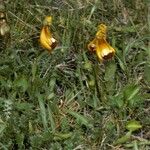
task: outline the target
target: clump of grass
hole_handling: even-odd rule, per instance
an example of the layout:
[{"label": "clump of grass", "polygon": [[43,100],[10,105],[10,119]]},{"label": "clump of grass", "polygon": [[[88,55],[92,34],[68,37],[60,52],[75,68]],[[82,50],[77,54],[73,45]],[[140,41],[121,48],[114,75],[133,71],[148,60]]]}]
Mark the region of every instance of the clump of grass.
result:
[{"label": "clump of grass", "polygon": [[[40,0],[31,2],[26,2],[22,0],[20,1],[6,2],[9,21],[11,28],[11,44],[1,53],[0,68],[0,146],[1,149],[64,149],[68,150],[77,149],[121,149],[121,147],[125,149],[148,149],[149,143],[149,103],[150,93],[149,77],[150,71],[148,42],[149,38],[147,24],[147,3],[141,0],[137,1],[121,1],[114,0],[113,2],[105,1],[79,0],[75,2],[70,0],[60,1],[48,1],[44,2]],[[95,56],[87,51],[87,44],[94,37],[98,23],[106,23],[109,29],[108,39],[116,50],[116,55],[114,59],[104,63],[100,63]],[[59,42],[58,47],[49,55],[38,43],[39,33],[42,25],[42,21],[46,15],[53,15],[53,26],[52,28],[54,35]],[[123,137],[126,133],[126,123],[131,120],[135,120],[140,122],[142,128],[133,133],[132,140],[126,140],[119,142],[115,146],[114,142]]]}]

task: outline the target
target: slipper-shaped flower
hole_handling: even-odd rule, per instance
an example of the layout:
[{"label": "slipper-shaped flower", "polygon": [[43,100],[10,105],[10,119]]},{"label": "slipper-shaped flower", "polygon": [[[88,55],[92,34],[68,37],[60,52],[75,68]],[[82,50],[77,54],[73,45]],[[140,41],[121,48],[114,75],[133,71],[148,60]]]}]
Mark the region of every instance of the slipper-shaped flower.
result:
[{"label": "slipper-shaped flower", "polygon": [[52,37],[52,34],[49,28],[51,25],[52,21],[52,17],[51,16],[47,16],[47,18],[46,16],[43,22],[43,26],[40,33],[40,42],[42,46],[42,47],[46,49],[50,52],[57,46],[57,42],[55,38]]},{"label": "slipper-shaped flower", "polygon": [[115,51],[109,44],[106,40],[106,34],[107,28],[104,24],[100,24],[98,27],[98,30],[95,37],[88,45],[88,49],[91,51],[92,51],[96,52],[97,56],[99,59],[101,61],[110,59],[114,56],[115,52]]}]

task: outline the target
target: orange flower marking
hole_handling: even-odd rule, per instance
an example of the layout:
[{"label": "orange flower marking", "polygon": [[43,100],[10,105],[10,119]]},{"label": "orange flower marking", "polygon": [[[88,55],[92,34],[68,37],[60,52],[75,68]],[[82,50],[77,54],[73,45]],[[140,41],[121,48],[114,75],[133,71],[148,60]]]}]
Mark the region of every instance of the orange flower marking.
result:
[{"label": "orange flower marking", "polygon": [[52,34],[49,28],[51,25],[52,21],[52,17],[51,16],[47,16],[47,18],[46,16],[43,22],[43,26],[40,33],[40,42],[43,48],[47,49],[50,53],[51,51],[51,50],[55,48],[57,46],[57,42],[55,38],[52,37]]},{"label": "orange flower marking", "polygon": [[91,51],[95,51],[97,55],[100,60],[101,61],[110,59],[114,56],[115,52],[115,51],[109,44],[106,40],[106,34],[107,28],[104,24],[100,24],[98,27],[98,30],[95,37],[88,45],[88,49]]}]

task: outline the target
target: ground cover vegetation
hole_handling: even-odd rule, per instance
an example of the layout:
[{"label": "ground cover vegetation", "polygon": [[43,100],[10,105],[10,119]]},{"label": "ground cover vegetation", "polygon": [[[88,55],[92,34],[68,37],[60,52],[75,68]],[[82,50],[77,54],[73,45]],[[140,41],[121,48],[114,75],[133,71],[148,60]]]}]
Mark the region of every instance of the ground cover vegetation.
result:
[{"label": "ground cover vegetation", "polygon": [[[150,8],[149,2],[145,0],[65,0],[64,1],[58,0],[31,0],[6,0],[5,2],[8,21],[10,28],[10,35],[5,48],[0,51],[0,149],[8,150],[12,149],[55,150],[106,150],[110,149],[115,150],[148,150],[150,146],[150,118],[150,50],[149,45],[150,17],[148,12]],[[115,56],[108,61],[100,62],[95,54],[89,51],[87,47],[89,43],[94,37],[97,31],[97,26],[102,23],[108,27],[107,40],[115,50]],[[39,37],[43,19],[49,15],[53,17],[52,26],[52,31],[53,35],[58,42],[56,48],[50,53],[39,44]]]}]

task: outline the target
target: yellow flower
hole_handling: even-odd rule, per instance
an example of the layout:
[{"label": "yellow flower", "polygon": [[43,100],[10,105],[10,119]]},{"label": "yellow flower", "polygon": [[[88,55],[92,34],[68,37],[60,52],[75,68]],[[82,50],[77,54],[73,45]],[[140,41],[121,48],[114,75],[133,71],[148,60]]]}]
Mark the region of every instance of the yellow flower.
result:
[{"label": "yellow flower", "polygon": [[97,30],[96,36],[88,45],[88,49],[91,51],[95,51],[97,55],[100,60],[100,61],[107,60],[113,57],[115,53],[115,51],[109,44],[106,40],[106,34],[107,28],[104,24],[100,24],[98,27],[98,32]]},{"label": "yellow flower", "polygon": [[57,46],[57,42],[55,38],[52,37],[52,34],[49,28],[51,25],[52,21],[52,17],[51,16],[47,16],[47,18],[46,16],[43,22],[43,26],[40,33],[40,42],[43,47],[44,48],[48,50],[50,53],[51,51],[51,50],[55,48]]}]

